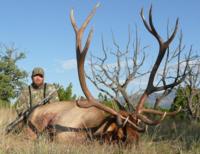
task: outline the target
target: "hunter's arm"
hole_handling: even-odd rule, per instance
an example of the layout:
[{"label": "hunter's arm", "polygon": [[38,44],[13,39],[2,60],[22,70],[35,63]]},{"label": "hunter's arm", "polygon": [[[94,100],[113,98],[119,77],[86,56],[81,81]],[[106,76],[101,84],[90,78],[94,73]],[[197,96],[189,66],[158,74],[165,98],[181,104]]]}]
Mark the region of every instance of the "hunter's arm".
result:
[{"label": "hunter's arm", "polygon": [[29,98],[28,95],[29,97],[28,90],[27,89],[23,89],[19,97],[18,98],[17,102],[16,103],[16,111],[19,116],[20,114],[21,113],[27,109],[28,109],[29,105],[28,107]]}]

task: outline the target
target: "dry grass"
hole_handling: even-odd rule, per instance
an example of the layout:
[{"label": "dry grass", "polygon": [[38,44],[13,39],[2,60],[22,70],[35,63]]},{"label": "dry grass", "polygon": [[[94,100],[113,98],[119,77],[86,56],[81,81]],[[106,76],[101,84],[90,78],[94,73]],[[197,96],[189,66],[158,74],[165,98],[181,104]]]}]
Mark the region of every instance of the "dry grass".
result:
[{"label": "dry grass", "polygon": [[3,153],[26,153],[49,154],[54,153],[58,154],[67,153],[82,153],[80,154],[89,153],[101,153],[118,154],[124,153],[124,154],[128,153],[137,154],[156,154],[160,153],[165,154],[196,154],[200,153],[200,124],[196,123],[190,123],[190,125],[183,123],[179,125],[171,127],[171,122],[169,118],[163,125],[156,127],[149,128],[149,130],[146,134],[141,137],[140,144],[138,148],[135,147],[134,143],[127,146],[109,145],[105,144],[101,145],[97,142],[86,142],[85,144],[71,143],[61,143],[49,142],[44,136],[35,141],[31,141],[25,138],[25,134],[15,135],[4,135],[4,130],[6,125],[12,120],[13,120],[16,115],[12,109],[8,109],[2,108],[0,111],[0,154]]}]

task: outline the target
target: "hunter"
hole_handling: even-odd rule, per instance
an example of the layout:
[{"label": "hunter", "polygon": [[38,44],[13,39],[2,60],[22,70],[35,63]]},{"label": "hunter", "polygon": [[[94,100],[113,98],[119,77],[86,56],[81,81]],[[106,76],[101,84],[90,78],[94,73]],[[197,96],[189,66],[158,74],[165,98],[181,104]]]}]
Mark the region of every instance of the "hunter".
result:
[{"label": "hunter", "polygon": [[[39,102],[46,97],[50,93],[56,89],[52,84],[48,84],[44,82],[44,71],[42,68],[38,67],[37,67],[33,69],[31,77],[32,81],[31,85],[28,85],[30,86],[24,88],[21,93],[17,101],[16,108],[17,114],[20,115],[21,113],[29,108],[30,108],[34,105]],[[56,94],[55,92],[49,101],[50,102],[55,102],[59,101],[58,93],[56,91]]]}]

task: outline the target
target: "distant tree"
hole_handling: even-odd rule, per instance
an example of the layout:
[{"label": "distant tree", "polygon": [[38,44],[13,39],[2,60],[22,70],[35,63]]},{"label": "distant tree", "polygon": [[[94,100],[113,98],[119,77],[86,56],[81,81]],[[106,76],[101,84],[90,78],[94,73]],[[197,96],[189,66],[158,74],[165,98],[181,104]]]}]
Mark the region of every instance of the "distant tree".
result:
[{"label": "distant tree", "polygon": [[196,63],[191,65],[189,74],[186,79],[183,86],[178,88],[176,96],[174,100],[174,102],[171,107],[172,110],[174,110],[180,106],[182,106],[183,110],[182,111],[182,115],[185,119],[186,117],[188,118],[197,120],[199,119],[200,121],[200,62],[196,62]]},{"label": "distant tree", "polygon": [[2,45],[1,43],[0,48],[0,103],[9,103],[11,99],[12,99],[16,98],[19,94],[19,92],[21,89],[25,84],[25,80],[27,76],[27,72],[23,70],[18,67],[17,62],[25,58],[25,54],[22,52],[18,52],[16,48],[13,47],[15,46],[10,46]]},{"label": "distant tree", "polygon": [[98,100],[107,106],[112,108],[116,110],[119,110],[119,108],[113,100],[106,96],[108,95],[101,93],[99,93],[98,96]]},{"label": "distant tree", "polygon": [[75,100],[76,99],[76,95],[74,94],[73,93],[72,89],[73,87],[71,82],[65,89],[64,87],[59,85],[60,84],[53,84],[57,87],[60,87],[58,91],[58,94],[60,101]]},{"label": "distant tree", "polygon": [[176,97],[174,99],[172,105],[171,103],[171,107],[170,110],[173,111],[177,109],[181,106],[182,108],[182,110],[179,115],[182,119],[188,118],[188,114],[189,115],[187,111],[188,111],[186,98],[183,93],[185,92],[183,91],[188,91],[189,89],[187,88],[179,87],[176,92]]}]

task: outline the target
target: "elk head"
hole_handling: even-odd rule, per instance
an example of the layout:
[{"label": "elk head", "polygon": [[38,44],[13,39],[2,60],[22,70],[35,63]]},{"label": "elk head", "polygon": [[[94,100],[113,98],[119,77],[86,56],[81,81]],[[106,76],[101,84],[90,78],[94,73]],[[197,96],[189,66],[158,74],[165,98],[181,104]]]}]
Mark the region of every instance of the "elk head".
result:
[{"label": "elk head", "polygon": [[[111,121],[107,126],[104,134],[105,138],[108,138],[112,140],[120,140],[125,141],[127,136],[132,136],[132,138],[138,140],[139,137],[138,132],[144,132],[146,127],[145,127],[139,123],[143,123],[149,125],[156,125],[160,123],[164,119],[166,115],[174,115],[180,111],[180,109],[174,112],[162,112],[158,110],[152,109],[148,109],[144,108],[144,104],[149,95],[156,92],[169,89],[174,87],[181,83],[181,81],[185,78],[186,70],[180,77],[179,73],[173,83],[168,84],[167,85],[163,77],[163,86],[158,87],[154,86],[153,82],[154,82],[157,71],[163,59],[170,44],[174,38],[176,34],[178,27],[178,18],[173,32],[167,41],[163,41],[161,37],[156,30],[153,24],[152,17],[152,7],[150,8],[149,15],[149,25],[144,17],[142,8],[141,12],[141,16],[144,24],[146,28],[156,39],[159,45],[159,50],[158,55],[152,69],[150,73],[149,80],[147,86],[138,103],[135,111],[131,113],[124,111],[120,111],[118,112],[113,109],[106,106],[99,102],[93,97],[88,88],[85,80],[84,63],[87,52],[89,48],[93,32],[91,28],[84,47],[82,47],[82,38],[84,31],[91,19],[94,15],[99,5],[98,3],[93,9],[84,22],[80,28],[78,28],[76,22],[74,18],[74,13],[71,9],[70,19],[75,32],[76,38],[76,53],[78,74],[81,87],[88,101],[77,101],[77,106],[84,108],[95,107],[106,112],[110,114],[115,120]],[[147,117],[145,113],[160,115],[160,120],[152,120]]]}]

